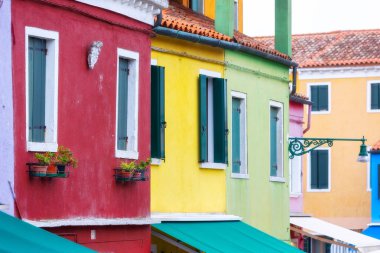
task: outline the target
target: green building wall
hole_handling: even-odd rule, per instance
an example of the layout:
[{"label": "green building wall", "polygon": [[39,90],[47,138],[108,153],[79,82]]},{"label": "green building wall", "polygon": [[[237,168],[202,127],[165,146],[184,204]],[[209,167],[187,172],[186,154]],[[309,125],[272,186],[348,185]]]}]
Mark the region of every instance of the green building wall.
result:
[{"label": "green building wall", "polygon": [[[226,66],[225,77],[228,81],[228,128],[232,129],[231,117],[232,113],[231,105],[232,101],[231,91],[246,93],[247,141],[247,164],[249,179],[231,178],[232,164],[232,152],[229,152],[229,164],[226,172],[227,208],[228,213],[243,217],[243,221],[281,240],[289,242],[289,190],[288,186],[289,170],[289,164],[287,148],[287,141],[289,116],[289,70],[286,66],[257,57],[237,52],[225,50],[225,61],[234,64]],[[283,140],[284,146],[283,153],[284,182],[270,182],[270,118],[270,100],[283,103],[283,119],[284,125]],[[232,151],[232,134],[229,133],[229,151]]]}]

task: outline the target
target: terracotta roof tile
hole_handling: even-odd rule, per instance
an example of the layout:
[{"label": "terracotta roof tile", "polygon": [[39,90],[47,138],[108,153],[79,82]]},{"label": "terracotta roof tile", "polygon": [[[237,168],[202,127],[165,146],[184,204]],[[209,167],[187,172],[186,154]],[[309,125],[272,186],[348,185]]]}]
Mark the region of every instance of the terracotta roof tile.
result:
[{"label": "terracotta roof tile", "polygon": [[174,1],[170,1],[169,8],[163,10],[163,16],[161,26],[172,29],[190,33],[230,42],[236,42],[245,46],[248,47],[289,60],[291,60],[290,57],[261,43],[254,38],[248,36],[242,33],[235,31],[234,33],[234,37],[230,37],[216,31],[214,25],[214,20],[211,19],[201,14],[199,14],[189,9]]},{"label": "terracotta roof tile", "polygon": [[[380,29],[376,29],[374,30],[364,30],[338,31],[327,33],[305,34],[292,36],[293,59],[302,67],[329,67],[363,65],[376,65],[380,64]],[[272,37],[258,37],[254,38],[269,47],[273,48],[274,42]]]},{"label": "terracotta roof tile", "polygon": [[372,152],[380,152],[380,140],[378,141],[372,146],[371,151]]}]

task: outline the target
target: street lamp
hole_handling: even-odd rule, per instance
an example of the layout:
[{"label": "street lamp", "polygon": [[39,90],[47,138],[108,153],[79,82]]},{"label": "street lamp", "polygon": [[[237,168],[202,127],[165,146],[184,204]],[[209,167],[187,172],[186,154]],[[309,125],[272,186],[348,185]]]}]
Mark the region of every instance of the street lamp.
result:
[{"label": "street lamp", "polygon": [[368,162],[368,158],[367,147],[365,144],[366,139],[364,137],[360,139],[331,138],[312,138],[290,137],[289,140],[289,147],[288,149],[290,154],[289,158],[292,159],[296,156],[300,156],[309,152],[325,144],[332,148],[334,141],[361,141],[362,143],[360,149],[359,155],[357,161],[360,162]]}]

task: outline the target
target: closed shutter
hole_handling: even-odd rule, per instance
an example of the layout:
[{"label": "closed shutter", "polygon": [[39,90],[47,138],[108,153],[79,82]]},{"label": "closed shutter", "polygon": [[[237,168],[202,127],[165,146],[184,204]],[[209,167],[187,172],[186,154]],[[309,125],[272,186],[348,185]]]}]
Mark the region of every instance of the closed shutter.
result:
[{"label": "closed shutter", "polygon": [[278,113],[279,109],[275,107],[271,107],[270,110],[270,175],[273,176],[277,176],[278,163],[277,158],[277,129]]},{"label": "closed shutter", "polygon": [[320,85],[322,86],[317,86],[319,89],[318,93],[319,107],[319,111],[328,111],[328,86],[326,85]]},{"label": "closed shutter", "polygon": [[227,132],[228,134],[227,125],[227,100],[226,96],[227,80],[220,78],[213,78],[213,105],[214,113],[213,117],[214,121],[214,163],[227,163]]},{"label": "closed shutter", "polygon": [[232,172],[235,173],[240,173],[241,171],[240,169],[241,165],[240,144],[240,118],[241,110],[240,108],[241,100],[236,98],[232,98]]},{"label": "closed shutter", "polygon": [[375,83],[371,84],[371,109],[380,109],[380,84],[378,83]]},{"label": "closed shutter", "polygon": [[318,86],[310,86],[311,94],[311,100],[313,104],[312,105],[312,111],[319,111],[319,101],[318,90]]},{"label": "closed shutter", "polygon": [[200,162],[206,162],[207,160],[207,151],[208,153],[207,146],[207,76],[203,75],[200,75],[199,78],[199,132],[200,158]]},{"label": "closed shutter", "polygon": [[318,151],[316,150],[312,150],[310,156],[311,162],[311,170],[310,174],[311,182],[310,188],[313,189],[318,189]]},{"label": "closed shutter", "polygon": [[328,151],[326,150],[318,150],[318,189],[328,189]]},{"label": "closed shutter", "polygon": [[29,45],[28,51],[29,63],[28,75],[29,81],[28,87],[29,91],[29,137],[29,141],[36,142],[45,142],[45,101],[46,79],[46,40],[35,38],[29,37],[28,41]]},{"label": "closed shutter", "polygon": [[119,57],[119,72],[118,95],[118,121],[117,144],[117,150],[126,150],[127,148],[128,137],[127,132],[127,127],[128,95],[128,60]]},{"label": "closed shutter", "polygon": [[165,71],[165,67],[155,66],[151,66],[151,158],[158,158],[162,159],[165,158],[165,129],[166,125],[165,118],[165,81],[164,77]]}]

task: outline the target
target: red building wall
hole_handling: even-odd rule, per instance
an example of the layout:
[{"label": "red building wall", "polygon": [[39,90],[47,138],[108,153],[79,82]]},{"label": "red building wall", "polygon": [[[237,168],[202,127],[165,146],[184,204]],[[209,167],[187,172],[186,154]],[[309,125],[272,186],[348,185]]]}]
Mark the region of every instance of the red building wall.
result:
[{"label": "red building wall", "polygon": [[[150,34],[141,30],[149,31],[151,26],[105,10],[66,0],[33,1],[29,0],[12,0],[13,53],[15,152],[15,189],[20,217],[33,220],[46,219],[61,219],[81,217],[100,217],[105,218],[128,217],[149,217],[150,201],[150,181],[127,183],[123,185],[116,183],[113,177],[113,170],[121,161],[115,158],[115,137],[117,58],[117,47],[139,52],[140,61],[139,74],[138,150],[140,159],[145,159],[150,156]],[[29,178],[25,163],[33,161],[33,152],[26,151],[25,92],[25,26],[35,27],[59,32],[58,144],[70,147],[79,161],[79,167],[73,170],[68,178],[57,178],[51,179]],[[89,70],[87,66],[87,50],[92,41],[103,41],[102,50],[94,70]],[[149,226],[145,226],[141,233],[148,233]]]}]

